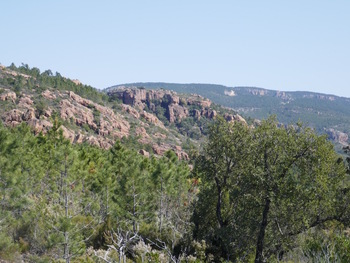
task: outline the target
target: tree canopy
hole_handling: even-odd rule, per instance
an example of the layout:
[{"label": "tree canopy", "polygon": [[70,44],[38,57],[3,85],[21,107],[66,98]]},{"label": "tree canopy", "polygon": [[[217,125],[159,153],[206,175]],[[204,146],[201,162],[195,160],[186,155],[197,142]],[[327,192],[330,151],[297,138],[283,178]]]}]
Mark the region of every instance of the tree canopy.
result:
[{"label": "tree canopy", "polygon": [[196,154],[193,168],[187,163],[179,160],[173,151],[169,151],[161,158],[145,157],[117,142],[111,149],[105,150],[87,145],[73,145],[63,138],[57,120],[48,134],[35,136],[25,123],[11,129],[0,126],[0,258],[8,261],[43,262],[267,262],[289,261],[314,262],[327,261],[350,262],[349,252],[350,247],[348,230],[350,215],[347,208],[350,200],[349,181],[343,159],[334,151],[333,146],[325,137],[317,135],[314,131],[300,124],[289,126],[281,126],[275,118],[269,118],[254,128],[238,122],[231,123],[219,117],[208,131],[208,140],[201,152]]},{"label": "tree canopy", "polygon": [[280,126],[274,117],[261,122],[255,129],[240,123],[229,123],[220,118],[211,128],[208,143],[203,152],[197,159],[197,172],[202,175],[203,187],[195,213],[196,235],[212,242],[213,247],[216,246],[222,257],[229,260],[237,258],[244,259],[255,254],[255,262],[264,262],[271,257],[283,258],[283,254],[295,246],[296,237],[311,228],[332,220],[340,220],[340,212],[337,208],[341,199],[339,195],[344,186],[345,176],[345,170],[343,162],[335,152],[331,143],[323,136],[316,135],[314,131],[299,124],[291,126]]}]

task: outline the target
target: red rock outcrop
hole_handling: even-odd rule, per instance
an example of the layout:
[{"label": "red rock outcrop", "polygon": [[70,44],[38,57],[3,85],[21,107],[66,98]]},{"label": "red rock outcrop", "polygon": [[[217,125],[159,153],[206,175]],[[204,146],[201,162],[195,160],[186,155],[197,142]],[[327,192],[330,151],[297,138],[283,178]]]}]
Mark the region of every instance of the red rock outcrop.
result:
[{"label": "red rock outcrop", "polygon": [[22,120],[23,112],[17,109],[12,109],[14,110],[11,110],[2,115],[2,119],[4,122],[6,126],[14,127],[15,126],[22,122]]},{"label": "red rock outcrop", "polygon": [[155,138],[162,139],[166,139],[167,136],[164,134],[157,132],[152,136]]},{"label": "red rock outcrop", "polygon": [[212,102],[210,100],[206,99],[199,95],[193,94],[187,99],[187,104],[190,105],[195,105],[199,106],[203,108],[209,108],[211,106]]},{"label": "red rock outcrop", "polygon": [[32,108],[33,102],[31,98],[27,96],[24,96],[20,98],[18,105],[18,107],[25,108]]},{"label": "red rock outcrop", "polygon": [[46,120],[33,119],[29,119],[31,120],[27,121],[28,124],[37,134],[41,132],[45,134],[46,133],[47,133],[49,129],[53,127],[53,124],[50,122]]},{"label": "red rock outcrop", "polygon": [[229,122],[234,122],[236,121],[241,122],[247,124],[246,120],[244,118],[237,114],[233,115],[231,114],[225,114],[224,116],[225,120]]},{"label": "red rock outcrop", "polygon": [[16,93],[8,90],[4,90],[6,91],[4,93],[0,95],[0,100],[2,101],[11,100],[14,104],[17,98]]},{"label": "red rock outcrop", "polygon": [[183,160],[189,160],[189,156],[186,152],[182,151],[175,151],[176,156],[177,154],[178,159]]},{"label": "red rock outcrop", "polygon": [[163,123],[154,115],[145,111],[143,111],[140,113],[140,117],[141,115],[146,121],[151,123],[155,125],[164,129],[165,129],[165,127]]},{"label": "red rock outcrop", "polygon": [[75,137],[76,137],[74,132],[66,128],[65,126],[61,125],[59,129],[62,130],[62,135],[72,143],[75,141]]},{"label": "red rock outcrop", "polygon": [[27,109],[27,111],[23,114],[22,118],[24,121],[28,121],[34,119],[36,119],[36,117],[34,109]]},{"label": "red rock outcrop", "polygon": [[134,118],[139,119],[140,117],[140,115],[138,111],[134,108],[129,105],[123,104],[122,105],[122,110],[128,113],[134,117]]},{"label": "red rock outcrop", "polygon": [[348,141],[349,139],[347,134],[336,130],[331,128],[332,129],[327,129],[326,131],[330,139],[334,141],[338,142],[343,145],[348,145]]},{"label": "red rock outcrop", "polygon": [[42,95],[42,96],[47,99],[51,100],[56,99],[56,95],[52,92],[50,90],[46,90],[40,94]]},{"label": "red rock outcrop", "polygon": [[206,109],[202,109],[201,114],[201,116],[203,116],[207,118],[213,119],[217,116],[217,112],[215,110],[208,108]]},{"label": "red rock outcrop", "polygon": [[170,104],[169,106],[168,104],[169,117],[169,121],[170,123],[174,123],[176,121],[181,121],[181,119],[186,118],[189,114],[188,109],[184,107],[177,104]]},{"label": "red rock outcrop", "polygon": [[154,144],[152,147],[153,150],[155,154],[160,155],[164,155],[165,152],[172,149],[171,148],[169,145],[165,144],[161,143],[163,144]]},{"label": "red rock outcrop", "polygon": [[138,137],[139,136],[143,138],[147,138],[146,139],[150,138],[150,137],[147,133],[146,129],[143,127],[137,127],[135,131],[135,133]]},{"label": "red rock outcrop", "polygon": [[[111,97],[116,97],[121,100],[124,104],[131,105],[142,110],[147,106],[150,111],[156,112],[156,103],[161,102],[162,107],[164,107],[168,119],[170,123],[180,122],[180,120],[189,116],[189,111],[186,105],[195,105],[200,107],[202,111],[195,112],[195,116],[198,120],[202,116],[209,118],[215,118],[216,112],[209,109],[212,103],[210,100],[206,99],[199,95],[193,94],[187,98],[180,98],[175,92],[163,90],[147,90],[142,88],[130,87],[120,87],[110,91],[108,93]],[[157,125],[158,121],[146,113],[141,112],[141,116],[146,118],[148,121]],[[123,110],[138,118],[137,112],[133,111],[128,107],[123,105]]]},{"label": "red rock outcrop", "polygon": [[94,122],[94,118],[93,114],[91,110],[85,107],[80,107],[71,103],[71,102],[66,99],[65,99],[60,102],[61,109],[60,114],[60,115],[63,120],[67,120],[71,119],[79,126],[86,124],[93,130],[97,130],[97,126]]}]

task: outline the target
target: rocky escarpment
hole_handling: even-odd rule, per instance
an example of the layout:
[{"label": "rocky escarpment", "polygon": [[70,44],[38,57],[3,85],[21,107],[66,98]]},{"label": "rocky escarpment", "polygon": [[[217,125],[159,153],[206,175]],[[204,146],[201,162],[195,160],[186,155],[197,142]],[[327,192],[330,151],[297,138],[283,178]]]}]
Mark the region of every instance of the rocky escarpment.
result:
[{"label": "rocky escarpment", "polygon": [[[52,106],[47,106],[39,113],[36,103],[32,99],[32,95],[21,94],[19,98],[10,91],[3,92],[2,98],[11,101],[13,109],[6,111],[1,114],[1,119],[6,126],[14,127],[24,122],[28,124],[36,133],[41,133],[46,134],[53,126],[54,118],[58,116],[63,122],[59,128],[62,132],[63,136],[73,143],[81,143],[86,142],[89,144],[107,149],[111,147],[117,139],[126,138],[130,136],[137,136],[140,143],[149,144],[155,155],[162,155],[168,150],[173,150],[180,159],[188,159],[187,153],[182,150],[181,146],[164,141],[166,141],[168,132],[164,125],[155,115],[133,107],[123,104],[121,113],[115,112],[111,108],[103,106],[87,99],[85,99],[71,91],[63,91],[46,90],[41,93],[41,97],[46,98],[46,104],[52,104]],[[152,126],[159,127],[159,132],[149,135],[146,129]],[[131,122],[138,121],[138,124],[132,132],[129,121]],[[128,116],[122,115],[129,112]]]},{"label": "rocky escarpment", "polygon": [[[214,119],[217,115],[217,111],[211,108],[212,103],[210,100],[206,99],[199,95],[194,94],[180,97],[176,92],[161,89],[157,90],[147,90],[143,88],[131,87],[126,87],[122,86],[108,91],[107,95],[112,98],[120,100],[123,103],[145,112],[144,109],[148,109],[151,113],[156,113],[160,107],[164,109],[164,115],[170,123],[180,123],[182,119],[189,117],[194,117],[198,120],[202,118]],[[229,115],[227,119],[235,120],[240,119],[236,114],[226,114]]]},{"label": "rocky escarpment", "polygon": [[[15,108],[4,112],[1,117],[2,120],[6,126],[14,127],[25,121],[37,133],[46,133],[53,125],[52,113],[56,113],[64,122],[60,127],[64,136],[72,142],[80,143],[85,142],[104,148],[110,148],[114,143],[117,138],[121,138],[129,135],[130,124],[124,120],[120,114],[114,113],[112,109],[100,105],[89,100],[84,99],[71,91],[64,92],[46,90],[40,94],[43,98],[47,99],[46,105],[58,97],[60,98],[58,105],[46,106],[40,111],[38,109],[38,104],[33,101],[31,95],[21,94],[21,98],[17,99],[9,92],[2,95],[7,99],[11,99],[14,104]],[[82,127],[86,126],[95,133],[92,135],[79,129],[74,129],[74,126]]]},{"label": "rocky escarpment", "polygon": [[325,131],[328,135],[329,139],[337,142],[343,145],[348,145],[348,141],[349,139],[348,134],[339,131],[332,128],[328,129],[325,129]]}]

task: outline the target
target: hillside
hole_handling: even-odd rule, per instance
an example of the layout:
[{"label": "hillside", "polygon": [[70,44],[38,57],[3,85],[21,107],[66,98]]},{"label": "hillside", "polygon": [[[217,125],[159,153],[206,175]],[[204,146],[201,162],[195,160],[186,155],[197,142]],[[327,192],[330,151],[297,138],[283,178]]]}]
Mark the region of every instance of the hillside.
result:
[{"label": "hillside", "polygon": [[50,70],[40,73],[39,69],[23,65],[17,68],[13,65],[9,68],[2,66],[0,70],[0,114],[2,122],[9,127],[14,127],[24,122],[28,124],[37,134],[41,133],[45,134],[54,126],[54,122],[59,123],[59,127],[65,137],[73,143],[85,143],[107,149],[111,148],[117,140],[147,156],[151,154],[162,155],[169,150],[173,150],[180,159],[188,159],[191,149],[198,148],[207,132],[207,125],[219,114],[223,115],[228,120],[236,120],[245,121],[231,110],[225,109],[198,95],[185,95],[170,91],[162,90],[147,90],[135,87],[114,89],[105,94],[89,86],[83,85],[78,81],[65,78],[58,73],[54,75]]},{"label": "hillside", "polygon": [[183,93],[196,93],[208,98],[216,103],[233,109],[246,118],[261,119],[266,119],[269,115],[274,114],[278,116],[278,120],[283,123],[289,124],[298,122],[299,120],[308,125],[315,128],[319,133],[327,133],[332,140],[341,144],[347,144],[350,133],[350,99],[326,94],[307,92],[287,92],[251,87],[227,87],[222,85],[202,84],[184,84],[162,83],[134,83],[130,84],[122,84],[122,86],[141,86],[148,89],[161,88]]}]

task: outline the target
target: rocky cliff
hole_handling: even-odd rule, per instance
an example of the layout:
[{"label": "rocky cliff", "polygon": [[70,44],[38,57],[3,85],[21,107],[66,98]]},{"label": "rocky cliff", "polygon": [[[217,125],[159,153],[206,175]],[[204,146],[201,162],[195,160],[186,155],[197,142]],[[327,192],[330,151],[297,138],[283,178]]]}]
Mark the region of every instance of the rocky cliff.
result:
[{"label": "rocky cliff", "polygon": [[[119,99],[122,103],[133,106],[133,107],[143,111],[146,108],[153,112],[157,112],[157,105],[160,105],[165,111],[165,116],[171,124],[172,123],[181,122],[182,119],[190,116],[198,118],[202,117],[209,118],[214,118],[217,114],[215,110],[209,109],[212,103],[210,100],[206,99],[199,95],[193,94],[180,98],[176,92],[159,89],[160,90],[147,90],[143,88],[131,87],[118,87],[118,88],[107,91],[108,96],[115,99]],[[190,112],[189,106],[197,106],[197,110]]]}]

